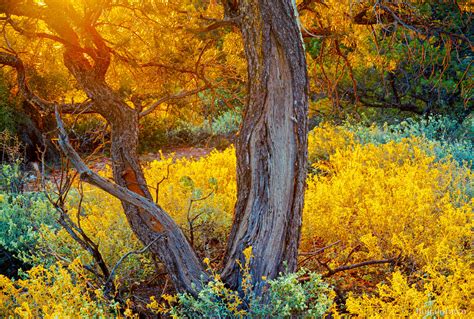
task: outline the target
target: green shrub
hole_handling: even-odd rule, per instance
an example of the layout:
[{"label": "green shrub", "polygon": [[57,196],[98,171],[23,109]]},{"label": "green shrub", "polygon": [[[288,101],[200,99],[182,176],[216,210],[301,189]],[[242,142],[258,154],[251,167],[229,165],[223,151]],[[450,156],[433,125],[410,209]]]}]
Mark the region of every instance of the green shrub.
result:
[{"label": "green shrub", "polygon": [[17,120],[13,109],[7,105],[4,105],[4,104],[0,102],[0,131],[8,131],[12,133],[16,133],[17,124],[16,122]]},{"label": "green shrub", "polygon": [[205,140],[211,136],[211,130],[207,122],[197,125],[187,121],[176,118],[156,116],[151,115],[143,119],[140,124],[140,130],[139,134],[140,142],[140,152],[151,151],[155,151],[164,147],[184,145],[190,145],[197,146],[202,145]]},{"label": "green shrub", "polygon": [[11,95],[7,84],[2,71],[0,69],[0,133],[6,130],[12,133],[16,133],[18,124],[20,120],[18,113],[19,112],[15,112],[15,102],[11,102]]},{"label": "green shrub", "polygon": [[21,169],[21,161],[17,161],[12,164],[0,164],[0,191],[6,191],[10,193],[21,193],[23,192],[26,180],[26,177],[24,173]]},{"label": "green shrub", "polygon": [[44,194],[40,193],[27,193],[19,194],[11,193],[9,194],[0,192],[0,246],[17,258],[24,261],[30,261],[30,258],[35,249],[39,236],[39,228],[43,225],[50,227],[58,227],[55,220],[54,210]]},{"label": "green shrub", "polygon": [[[287,318],[291,317],[306,318],[322,318],[332,305],[334,294],[329,285],[322,280],[321,275],[303,270],[285,275],[281,274],[277,279],[267,281],[263,277],[263,297],[255,293],[250,272],[250,260],[253,256],[251,246],[243,251],[246,258],[245,265],[240,265],[242,273],[241,292],[235,291],[225,286],[221,279],[219,274],[213,272],[211,268],[207,269],[213,274],[213,279],[206,284],[196,297],[186,293],[181,293],[174,296],[164,295],[167,304],[159,304],[154,298],[147,307],[158,313],[170,315],[174,318]],[[303,276],[308,279],[302,282],[298,279]],[[209,267],[209,259],[203,260]]]},{"label": "green shrub", "polygon": [[[225,287],[220,278],[216,277],[203,288],[196,298],[186,293],[179,294],[173,297],[165,296],[166,300],[170,303],[170,307],[162,312],[166,312],[175,318],[288,318],[294,316],[301,318],[322,318],[329,309],[333,303],[332,292],[328,285],[321,278],[319,274],[302,271],[281,276],[274,280],[270,280],[266,283],[267,297],[265,301],[249,292],[242,298],[237,293]],[[306,274],[310,277],[308,281],[300,283],[298,278]],[[153,302],[149,307],[153,309]]]},{"label": "green shrub", "polygon": [[373,124],[369,126],[363,125],[346,123],[344,127],[355,134],[356,140],[362,144],[366,144],[370,143],[378,145],[387,143],[391,141],[399,142],[404,138],[415,136],[427,139],[427,145],[433,148],[434,155],[439,159],[442,159],[451,156],[460,163],[466,163],[472,166],[474,159],[474,142],[470,137],[472,128],[465,128],[453,118],[444,116],[428,116],[430,117],[418,119],[408,118],[396,124],[382,124],[384,125]]},{"label": "green shrub", "polygon": [[24,155],[23,152],[23,146],[20,142],[17,136],[13,134],[8,130],[0,131],[0,191],[12,192],[13,193],[18,193],[22,192],[27,181],[26,175],[22,169]]},{"label": "green shrub", "polygon": [[227,135],[232,134],[237,132],[242,121],[242,115],[239,109],[229,110],[223,113],[213,120],[211,125],[213,134],[218,135]]}]

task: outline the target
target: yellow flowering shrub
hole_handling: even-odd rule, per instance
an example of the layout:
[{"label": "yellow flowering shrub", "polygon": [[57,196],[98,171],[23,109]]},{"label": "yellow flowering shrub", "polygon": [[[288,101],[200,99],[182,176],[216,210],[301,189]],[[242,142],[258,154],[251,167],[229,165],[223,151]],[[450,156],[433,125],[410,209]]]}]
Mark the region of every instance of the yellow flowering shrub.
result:
[{"label": "yellow flowering shrub", "polygon": [[[472,173],[467,170],[460,172],[453,162],[435,162],[433,157],[427,155],[410,140],[399,143],[392,142],[384,145],[355,145],[353,149],[337,150],[328,162],[313,164],[325,174],[311,176],[308,180],[303,228],[303,248],[308,248],[315,237],[323,238],[328,242],[340,240],[347,244],[347,250],[351,250],[355,244],[363,243],[366,248],[370,248],[371,257],[381,257],[380,253],[373,250],[378,247],[386,253],[395,253],[401,249],[406,254],[413,254],[416,246],[422,244],[426,247],[449,235],[467,235],[469,211],[473,204],[462,202],[463,198],[453,186],[460,187],[472,178]],[[362,250],[352,256],[366,257],[366,253]],[[433,232],[444,226],[443,232]]]},{"label": "yellow flowering shrub", "polygon": [[[407,314],[423,316],[440,310],[465,311],[473,306],[471,301],[473,276],[469,273],[472,262],[469,253],[469,240],[472,235],[474,201],[463,191],[472,186],[473,172],[450,160],[438,161],[429,152],[430,147],[422,138],[411,138],[379,145],[354,143],[351,135],[344,132],[338,136],[337,128],[329,128],[336,135],[314,134],[310,141],[310,154],[313,147],[320,154],[329,154],[329,160],[316,161],[313,165],[320,174],[309,176],[305,203],[301,249],[307,251],[334,243],[339,243],[324,254],[324,259],[332,269],[342,265],[401,256],[400,270],[391,275],[389,282],[378,284],[374,295],[358,297],[355,293],[348,301],[347,307],[350,312],[363,316],[386,318],[402,317]],[[393,270],[389,267],[379,265],[356,270],[365,291],[371,292],[370,286],[382,280]],[[341,285],[352,288],[351,276],[338,279]]]},{"label": "yellow flowering shrub", "polygon": [[[236,198],[235,167],[235,152],[233,147],[221,152],[215,151],[199,160],[166,158],[148,163],[145,169],[145,175],[152,194],[156,197],[156,188],[159,181],[159,203],[177,222],[188,233],[188,213],[190,218],[199,217],[194,222],[194,226],[199,234],[205,234],[205,240],[213,239],[221,244],[225,242],[226,233],[232,220],[233,208]],[[109,267],[113,267],[120,257],[130,251],[142,248],[141,244],[130,229],[119,200],[92,186],[83,184],[84,199],[82,203],[81,226],[85,232],[94,242],[99,243],[99,249]],[[55,230],[47,227],[42,227],[39,248],[43,253],[35,258],[34,263],[40,263],[45,254],[59,255],[63,258],[73,259],[79,257],[84,264],[90,264],[92,260],[91,256],[74,241],[64,229]],[[132,255],[124,261],[117,271],[117,279],[123,278],[129,281],[145,278],[154,271],[154,266],[150,258],[146,255]],[[78,194],[72,194],[68,204],[71,217],[76,222],[77,216]],[[107,168],[100,174],[110,177],[112,172]],[[190,209],[191,198],[193,201]]]},{"label": "yellow flowering shrub", "polygon": [[[440,311],[465,312],[472,307],[472,263],[469,253],[474,203],[466,190],[473,187],[473,172],[449,159],[436,160],[431,144],[423,138],[412,137],[377,145],[359,143],[352,131],[323,123],[309,134],[309,157],[313,169],[308,177],[302,233],[301,250],[308,251],[337,242],[320,257],[332,268],[365,261],[400,257],[397,268],[381,265],[359,268],[348,273],[337,274],[334,279],[342,289],[354,291],[347,301],[346,310],[353,315],[384,318],[410,316],[440,315]],[[145,174],[152,194],[159,203],[190,236],[189,221],[194,219],[196,236],[194,245],[206,258],[217,255],[207,249],[213,245],[222,250],[231,221],[236,197],[235,164],[235,151],[233,147],[221,152],[215,151],[197,160],[165,158],[145,164]],[[119,201],[94,187],[84,185],[85,196],[81,213],[81,226],[92,239],[97,242],[107,264],[111,268],[124,253],[142,247],[128,226]],[[48,314],[58,310],[47,304],[45,310],[37,306],[42,303],[27,294],[16,299],[20,291],[33,286],[34,271],[27,281],[12,282],[1,277],[0,313],[14,314],[43,311]],[[63,230],[56,230],[46,227],[42,228],[38,250],[72,260],[79,258],[80,262],[90,265],[92,258]],[[117,277],[126,281],[145,278],[155,269],[147,254],[128,258],[117,271]],[[229,312],[240,312],[238,296],[225,290],[217,274],[208,292],[215,294],[227,293]],[[76,221],[77,193],[69,201],[71,216]],[[65,276],[56,265],[48,270],[49,278]],[[298,278],[288,277],[274,285],[300,287],[292,284]],[[159,312],[169,308],[155,300],[149,307]],[[49,287],[45,280],[36,280],[35,285],[44,285],[36,291],[43,291]],[[169,296],[164,299],[169,303],[176,303],[176,297]],[[77,304],[91,294],[79,294]],[[112,176],[109,168],[100,173],[106,176]],[[67,288],[69,284],[58,279],[57,283]],[[306,265],[324,271],[316,263]],[[201,305],[209,310],[207,301]]]},{"label": "yellow flowering shrub", "polygon": [[[399,271],[394,272],[386,283],[378,284],[374,295],[368,295],[356,296],[352,293],[346,302],[347,309],[350,313],[369,318],[399,318],[403,317],[420,318],[450,316],[465,317],[474,307],[472,296],[472,283],[474,279],[472,272],[472,261],[456,256],[452,251],[442,257],[435,256],[434,266],[430,264],[422,268],[421,272],[416,274],[410,278]],[[440,260],[443,264],[439,264]]]},{"label": "yellow flowering shrub", "polygon": [[79,260],[75,260],[66,268],[56,264],[48,268],[38,265],[27,272],[27,279],[21,279],[14,281],[0,274],[0,314],[2,318],[22,318],[26,319],[41,318],[49,319],[58,318],[103,318],[120,317],[116,312],[118,306],[105,299],[101,291],[90,288],[88,279]]},{"label": "yellow flowering shrub", "polygon": [[[224,232],[231,223],[236,196],[236,187],[235,176],[236,168],[235,151],[232,147],[220,152],[215,150],[208,155],[197,160],[192,160],[184,158],[175,160],[171,157],[149,163],[145,170],[145,175],[149,186],[155,187],[164,177],[168,177],[159,184],[159,194],[158,203],[181,225],[186,225],[190,199],[194,199],[191,209],[191,216],[208,211],[207,218],[212,217],[212,221]],[[152,190],[152,194],[156,197],[156,192]],[[198,200],[206,197],[206,200]]]},{"label": "yellow flowering shrub", "polygon": [[353,133],[340,127],[334,126],[326,123],[322,123],[311,131],[308,136],[308,159],[310,163],[314,163],[318,161],[329,160],[330,155],[334,154],[339,149],[344,149],[354,145],[355,143],[355,138]]},{"label": "yellow flowering shrub", "polygon": [[[120,258],[129,251],[141,249],[142,245],[134,235],[123,212],[120,201],[92,186],[84,184],[84,197],[80,219],[80,225],[84,231],[94,242],[99,244],[99,250],[110,270]],[[89,253],[80,246],[69,234],[64,228],[54,229],[43,226],[40,232],[37,255],[32,257],[34,264],[41,264],[45,257],[53,256],[61,260],[72,260],[78,257],[84,265],[91,265],[93,260]],[[116,279],[125,278],[129,281],[145,277],[154,271],[152,262],[147,255],[132,255],[124,261],[118,270]],[[80,196],[76,193],[72,193],[69,197],[68,210],[73,221],[77,223],[77,207]]]}]

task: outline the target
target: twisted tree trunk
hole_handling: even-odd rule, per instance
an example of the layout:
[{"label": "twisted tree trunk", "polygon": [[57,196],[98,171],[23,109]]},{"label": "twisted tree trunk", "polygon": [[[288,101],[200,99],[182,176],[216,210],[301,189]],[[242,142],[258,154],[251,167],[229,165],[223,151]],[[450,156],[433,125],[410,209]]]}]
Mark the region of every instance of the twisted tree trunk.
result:
[{"label": "twisted tree trunk", "polygon": [[[240,270],[236,260],[243,260],[242,251],[251,245],[255,257],[250,264],[256,290],[260,293],[262,277],[275,278],[280,272],[295,271],[306,177],[308,86],[305,56],[294,0],[223,0],[226,15],[241,28],[248,62],[249,96],[242,127],[237,144],[237,170],[238,198],[235,209],[235,219],[229,239],[223,278],[231,287],[239,289],[241,279]],[[90,101],[70,105],[62,104],[63,110],[98,113],[106,119],[111,127],[111,151],[115,184],[101,177],[85,165],[69,143],[58,112],[57,117],[62,148],[84,180],[99,187],[121,200],[126,215],[133,231],[145,245],[151,244],[150,249],[164,264],[177,289],[195,293],[201,288],[201,280],[207,280],[207,275],[183,233],[167,213],[152,201],[137,155],[139,117],[151,113],[153,106],[140,114],[139,108],[132,108],[106,82],[106,74],[110,64],[111,51],[94,26],[101,12],[94,9],[85,12],[83,18],[70,4],[51,0],[45,0],[46,6],[27,5],[12,0],[0,8],[0,12],[43,20],[55,33],[51,38],[65,46],[64,63]],[[27,100],[44,109],[54,108],[58,104],[42,100],[28,88],[25,69],[20,59],[13,54],[0,52],[0,64],[9,65],[17,69],[19,87]]]},{"label": "twisted tree trunk", "polygon": [[249,92],[248,103],[237,143],[237,175],[238,197],[235,209],[234,223],[230,234],[223,277],[230,286],[239,288],[241,280],[241,272],[235,260],[243,260],[242,252],[247,246],[252,246],[254,258],[251,264],[251,273],[258,290],[263,277],[274,278],[281,272],[291,272],[296,269],[305,183],[307,155],[307,133],[308,83],[304,50],[294,0],[252,0],[239,2],[238,6],[234,1],[227,1],[226,8],[228,15],[241,17],[241,27],[248,66]]},{"label": "twisted tree trunk", "polygon": [[[160,213],[161,217],[146,209],[134,205],[122,200],[122,205],[127,218],[132,229],[140,240],[147,245],[154,241],[149,250],[162,261],[176,288],[180,291],[188,291],[194,293],[201,288],[201,282],[206,280],[206,273],[192,248],[178,225],[156,204],[156,208]],[[140,195],[153,202],[152,197],[148,189],[141,165],[138,160],[137,150],[138,144],[138,113],[133,110],[129,109],[118,116],[114,116],[108,120],[111,125],[111,153],[114,179],[116,183]],[[162,237],[155,241],[158,236]]]},{"label": "twisted tree trunk", "polygon": [[206,280],[206,274],[201,263],[180,228],[162,208],[154,203],[146,182],[138,157],[138,138],[140,110],[131,108],[103,81],[103,77],[90,72],[83,72],[87,68],[81,67],[82,58],[76,59],[74,55],[65,54],[65,62],[71,73],[75,76],[82,88],[94,102],[94,107],[107,121],[111,127],[111,152],[114,180],[117,184],[137,194],[147,200],[151,204],[151,208],[135,205],[122,196],[117,196],[121,201],[126,216],[132,229],[139,239],[146,245],[152,243],[149,250],[162,261],[176,288],[180,291],[186,291],[195,293],[201,288],[201,282]]}]

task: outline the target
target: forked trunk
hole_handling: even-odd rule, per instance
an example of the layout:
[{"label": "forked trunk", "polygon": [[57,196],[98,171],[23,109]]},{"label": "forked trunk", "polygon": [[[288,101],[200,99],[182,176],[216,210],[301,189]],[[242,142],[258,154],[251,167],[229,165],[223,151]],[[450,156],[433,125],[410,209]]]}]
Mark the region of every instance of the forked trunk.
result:
[{"label": "forked trunk", "polygon": [[139,111],[128,106],[105,82],[103,78],[90,71],[82,55],[77,55],[66,50],[65,63],[89,97],[93,100],[95,110],[105,118],[111,127],[111,152],[114,180],[117,184],[145,198],[148,202],[146,208],[130,204],[129,198],[119,197],[130,225],[139,240],[149,247],[150,252],[162,261],[177,290],[195,293],[200,289],[202,281],[206,281],[207,275],[191,246],[180,228],[162,208],[154,204],[145,179],[137,154],[138,145]]},{"label": "forked trunk", "polygon": [[[237,144],[237,172],[238,198],[235,209],[235,217],[228,243],[223,279],[234,288],[239,288],[241,281],[240,269],[235,260],[243,260],[242,250],[252,245],[254,257],[251,263],[251,271],[257,291],[261,292],[262,277],[275,278],[280,272],[295,271],[296,265],[306,176],[308,87],[305,56],[294,0],[223,0],[226,14],[241,27],[248,64],[249,92],[248,103]],[[83,178],[121,200],[127,217],[134,232],[144,244],[152,244],[149,249],[163,262],[177,289],[196,293],[199,289],[201,276],[207,276],[195,253],[176,223],[158,206],[153,203],[137,156],[138,136],[138,110],[132,108],[106,83],[106,75],[111,59],[111,52],[91,21],[85,21],[86,32],[82,35],[93,45],[84,50],[79,37],[75,26],[68,19],[60,19],[63,8],[58,1],[48,1],[48,6],[40,11],[49,27],[66,40],[65,44],[64,63],[93,104],[81,106],[101,115],[109,122],[112,132],[111,149],[115,184],[101,177],[88,168],[68,142],[67,136],[57,111],[58,125],[60,129],[60,144]],[[0,52],[0,63],[17,68],[19,86],[27,100],[47,109],[56,104],[41,99],[33,94],[27,86],[25,69],[20,59],[14,55]],[[74,9],[68,6],[69,15]]]},{"label": "forked trunk", "polygon": [[296,268],[305,185],[307,152],[307,119],[308,99],[307,94],[308,84],[304,50],[295,6],[293,0],[252,0],[241,2],[238,13],[242,18],[241,27],[248,64],[249,92],[248,104],[236,147],[237,155],[237,175],[238,197],[235,209],[234,222],[229,239],[223,278],[231,287],[239,288],[241,280],[241,272],[235,260],[243,260],[242,250],[251,245],[254,257],[251,263],[251,273],[258,292],[263,277],[274,278],[281,272],[293,272]]},{"label": "forked trunk", "polygon": [[[157,208],[163,212],[159,215],[166,216],[160,223],[153,213],[122,201],[124,211],[133,231],[146,246],[151,243],[150,251],[162,261],[176,288],[180,291],[187,291],[195,294],[201,287],[201,281],[206,281],[206,274],[203,270],[201,262],[197,258],[195,253],[188,242],[182,231],[172,219],[158,206]],[[129,109],[119,116],[115,116],[109,120],[112,132],[111,150],[114,179],[116,183],[152,201],[152,197],[149,192],[137,155],[138,135],[138,114],[133,110]]]}]

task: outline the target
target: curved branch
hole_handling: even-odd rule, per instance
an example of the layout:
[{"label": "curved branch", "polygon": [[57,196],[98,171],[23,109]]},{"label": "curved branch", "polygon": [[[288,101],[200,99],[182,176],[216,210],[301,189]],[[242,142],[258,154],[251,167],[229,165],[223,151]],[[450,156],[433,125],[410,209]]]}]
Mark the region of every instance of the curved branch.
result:
[{"label": "curved branch", "polygon": [[89,100],[79,103],[61,103],[63,104],[48,101],[34,94],[29,87],[26,78],[26,69],[22,60],[18,56],[4,52],[0,52],[0,65],[6,65],[15,69],[17,73],[17,82],[20,90],[26,101],[40,108],[44,112],[52,113],[58,104],[65,113],[97,113],[93,107],[94,103]]},{"label": "curved branch", "polygon": [[222,20],[210,18],[208,18],[202,15],[200,15],[200,19],[211,22],[213,22],[204,28],[194,29],[189,30],[192,32],[199,33],[203,33],[215,30],[220,28],[227,27],[238,26],[240,17],[228,18],[226,18]]},{"label": "curved branch", "polygon": [[158,106],[164,103],[196,94],[209,88],[209,85],[207,85],[202,87],[187,91],[186,90],[172,95],[166,95],[160,98],[149,106],[139,114],[140,118],[148,115],[154,111]]},{"label": "curved branch", "polygon": [[25,67],[21,59],[14,55],[9,53],[0,52],[0,64],[9,66],[14,68],[17,72],[17,80],[19,88],[26,100],[31,103],[39,107],[43,110],[53,109],[52,108],[54,104],[35,95],[30,89],[27,84]]},{"label": "curved branch", "polygon": [[63,38],[59,36],[50,33],[42,32],[33,32],[23,29],[14,22],[11,18],[12,17],[7,16],[6,19],[7,23],[17,32],[22,35],[32,38],[36,37],[39,38],[48,39],[62,44],[65,46],[69,46],[73,47],[77,50],[86,51]]},{"label": "curved branch", "polygon": [[[207,274],[192,248],[180,228],[168,214],[151,200],[128,189],[102,177],[87,167],[70,143],[59,112],[58,107],[55,110],[56,119],[59,132],[59,143],[60,147],[70,161],[74,166],[79,174],[80,178],[86,182],[99,188],[122,201],[138,208],[140,216],[148,227],[146,244],[156,240],[156,243],[151,243],[150,247],[159,258],[163,260],[168,272],[176,282],[180,284],[179,289],[185,289],[193,294],[200,290],[202,286],[209,278]],[[147,220],[157,222],[160,227],[153,227],[153,225],[149,225]]]},{"label": "curved branch", "polygon": [[158,211],[157,206],[152,202],[146,198],[126,188],[116,184],[102,177],[90,169],[82,160],[79,155],[70,144],[69,139],[59,112],[58,107],[56,107],[55,110],[56,119],[59,133],[59,144],[61,149],[77,170],[81,179],[91,184],[96,186],[110,194],[128,203],[152,212],[159,219],[163,218]]},{"label": "curved branch", "polygon": [[298,11],[300,12],[305,10],[312,11],[314,10],[310,9],[310,6],[314,3],[321,5],[327,8],[329,8],[327,4],[323,1],[325,0],[303,0],[297,7]]}]

